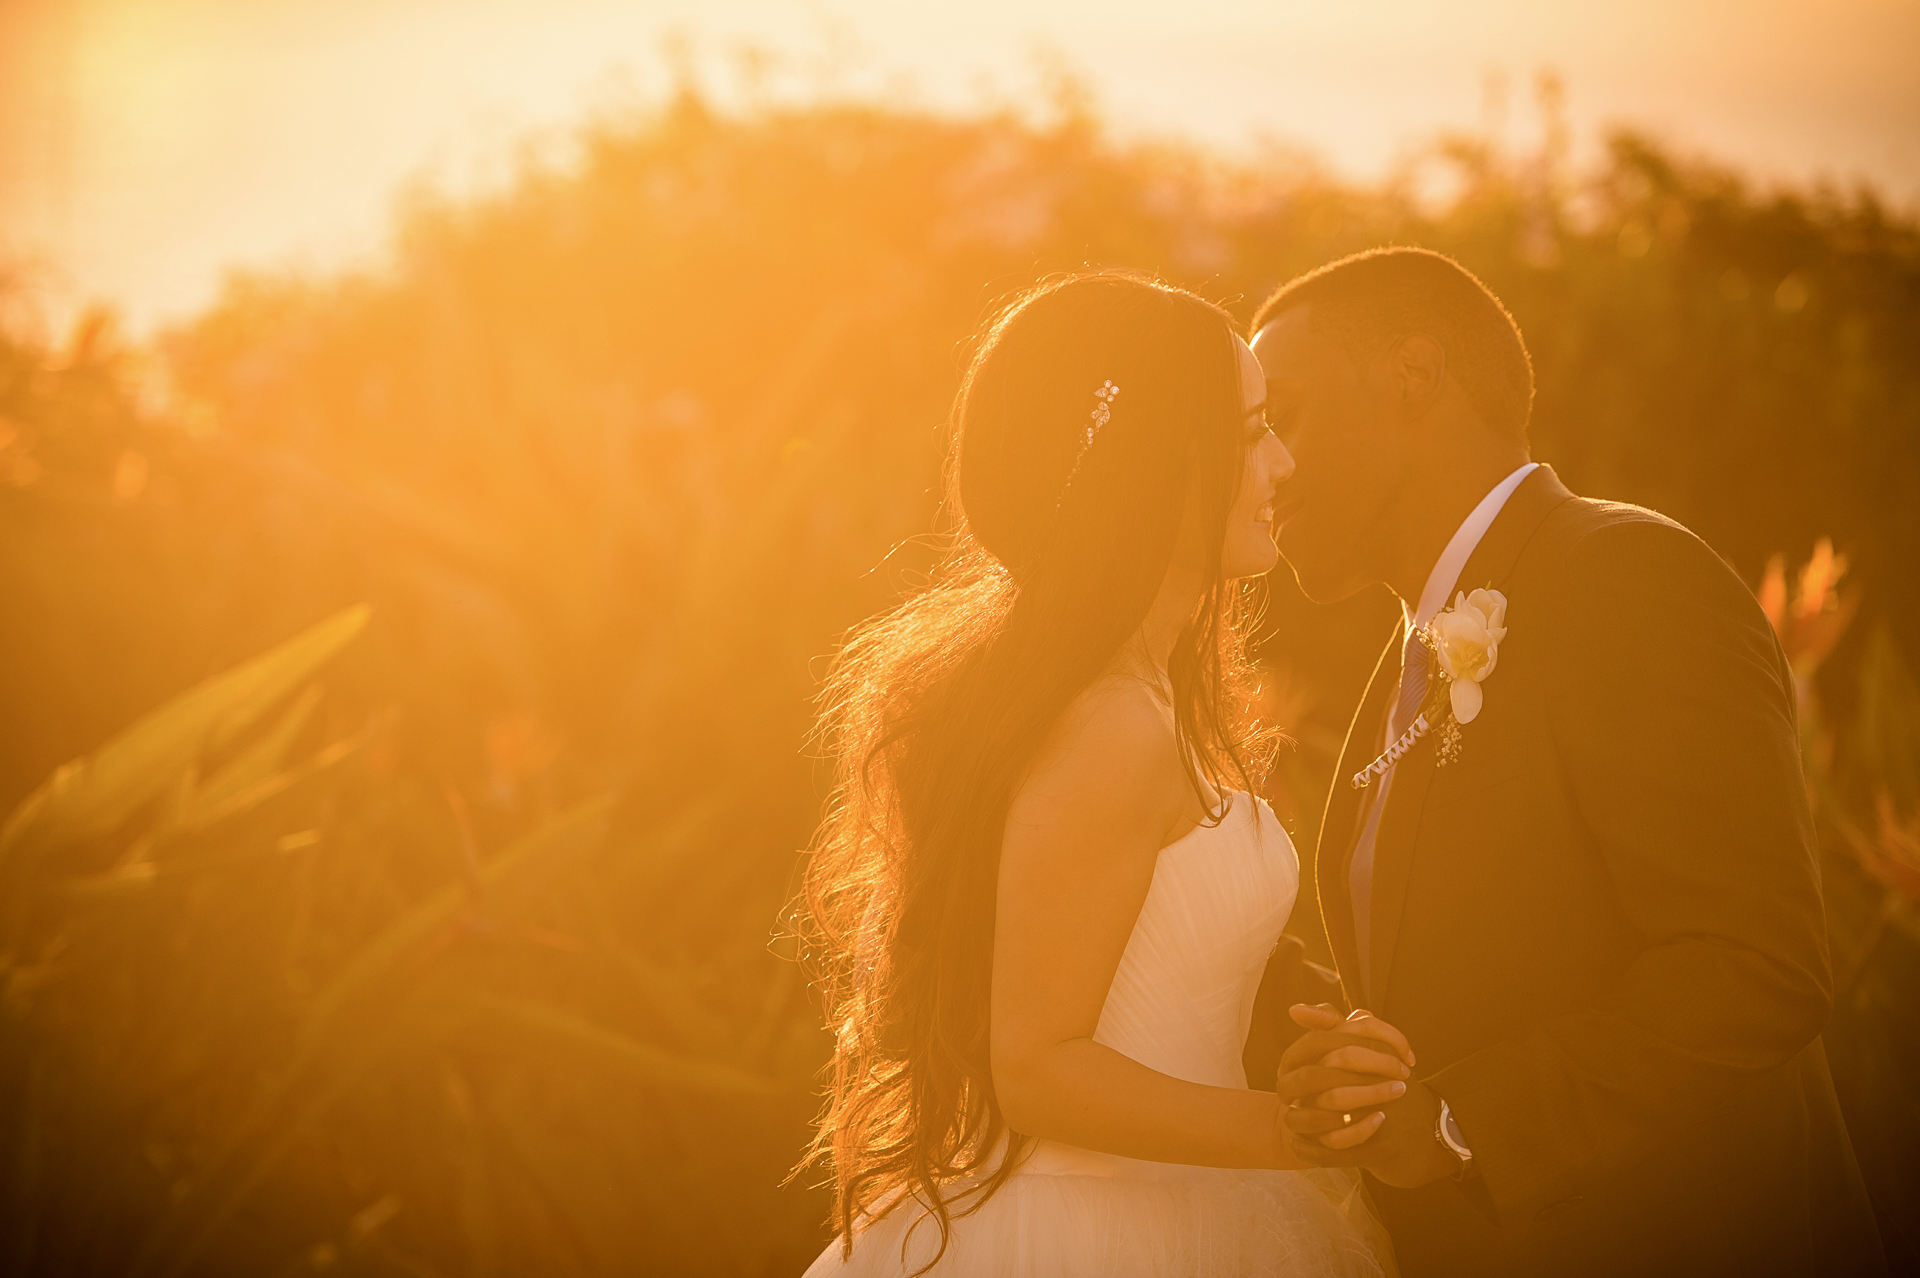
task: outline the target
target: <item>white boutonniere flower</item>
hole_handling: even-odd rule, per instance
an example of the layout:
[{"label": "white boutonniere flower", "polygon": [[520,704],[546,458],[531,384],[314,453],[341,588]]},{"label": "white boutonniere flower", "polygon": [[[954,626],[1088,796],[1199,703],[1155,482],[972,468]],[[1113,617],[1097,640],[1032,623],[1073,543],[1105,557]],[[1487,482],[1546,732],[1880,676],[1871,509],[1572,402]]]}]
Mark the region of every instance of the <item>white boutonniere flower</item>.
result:
[{"label": "white boutonniere flower", "polygon": [[1436,616],[1429,627],[1434,651],[1446,680],[1452,719],[1459,724],[1472,723],[1484,703],[1481,685],[1497,666],[1498,646],[1506,634],[1505,624],[1507,601],[1501,592],[1478,588],[1470,593],[1459,592],[1453,605]]},{"label": "white boutonniere flower", "polygon": [[1506,635],[1507,600],[1502,592],[1488,588],[1458,593],[1452,606],[1442,611],[1419,633],[1419,640],[1432,650],[1438,669],[1430,674],[1428,694],[1421,712],[1402,735],[1364,769],[1352,776],[1353,788],[1365,788],[1375,776],[1383,775],[1427,733],[1439,728],[1436,766],[1443,766],[1458,759],[1462,726],[1476,719],[1484,706],[1484,683],[1497,667],[1499,646]]}]

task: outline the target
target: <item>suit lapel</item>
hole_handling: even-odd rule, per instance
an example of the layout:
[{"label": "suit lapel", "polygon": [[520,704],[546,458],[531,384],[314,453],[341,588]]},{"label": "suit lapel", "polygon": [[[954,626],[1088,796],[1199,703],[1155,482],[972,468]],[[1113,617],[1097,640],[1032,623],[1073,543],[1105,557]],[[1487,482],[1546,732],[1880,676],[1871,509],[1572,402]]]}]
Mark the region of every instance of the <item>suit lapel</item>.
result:
[{"label": "suit lapel", "polygon": [[[1375,1005],[1384,1003],[1411,869],[1417,850],[1421,817],[1434,774],[1435,740],[1430,734],[1397,763],[1374,845],[1370,927],[1371,937],[1370,988]],[[1550,511],[1572,495],[1544,463],[1522,480],[1462,568],[1454,592],[1467,591],[1491,583],[1498,588]],[[1443,677],[1435,666],[1434,677]]]},{"label": "suit lapel", "polygon": [[1401,628],[1397,625],[1375,668],[1358,710],[1351,721],[1322,819],[1314,863],[1323,922],[1350,1002],[1357,1005],[1359,957],[1353,919],[1349,873],[1361,801],[1367,792],[1353,789],[1349,778],[1376,755],[1392,691],[1398,681]]}]

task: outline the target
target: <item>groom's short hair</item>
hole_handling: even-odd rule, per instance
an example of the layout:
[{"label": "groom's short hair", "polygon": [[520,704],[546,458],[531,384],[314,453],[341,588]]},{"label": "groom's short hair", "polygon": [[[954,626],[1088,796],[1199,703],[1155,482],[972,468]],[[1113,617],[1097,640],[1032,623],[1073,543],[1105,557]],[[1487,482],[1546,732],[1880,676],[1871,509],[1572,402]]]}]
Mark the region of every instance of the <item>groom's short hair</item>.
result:
[{"label": "groom's short hair", "polygon": [[1529,424],[1534,388],[1531,362],[1518,326],[1502,302],[1483,282],[1450,256],[1421,247],[1393,246],[1367,250],[1327,263],[1284,284],[1258,309],[1250,331],[1255,334],[1285,311],[1310,304],[1309,323],[1334,333],[1356,351],[1370,354],[1394,338],[1414,331],[1428,334],[1445,348],[1449,369],[1472,405],[1491,427],[1524,439]]}]

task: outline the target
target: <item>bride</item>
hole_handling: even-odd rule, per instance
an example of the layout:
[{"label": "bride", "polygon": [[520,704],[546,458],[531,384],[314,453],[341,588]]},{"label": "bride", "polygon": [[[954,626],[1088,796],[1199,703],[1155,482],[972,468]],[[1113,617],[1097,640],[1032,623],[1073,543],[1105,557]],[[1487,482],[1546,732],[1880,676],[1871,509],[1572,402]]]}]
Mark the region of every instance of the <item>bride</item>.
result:
[{"label": "bride", "polygon": [[[822,694],[822,735],[838,765],[833,803],[810,852],[801,911],[807,953],[836,1037],[831,1091],[806,1163],[831,1166],[838,1234],[806,1275],[1376,1275],[1392,1271],[1391,1252],[1354,1171],[1305,1169],[1291,1152],[1276,1095],[1249,1089],[1240,1060],[1257,984],[1296,897],[1299,870],[1291,842],[1249,775],[1269,734],[1250,726],[1249,593],[1240,582],[1274,566],[1273,504],[1294,463],[1267,425],[1261,368],[1223,311],[1184,291],[1129,275],[1098,273],[1045,282],[1022,295],[985,327],[959,397],[947,481],[955,534],[943,567],[929,587],[855,630],[841,648]],[[1353,1116],[1324,1143],[1347,1148],[1371,1137],[1411,1058],[1394,1028],[1360,1015],[1323,1062],[1328,1089],[1310,1102]]]}]

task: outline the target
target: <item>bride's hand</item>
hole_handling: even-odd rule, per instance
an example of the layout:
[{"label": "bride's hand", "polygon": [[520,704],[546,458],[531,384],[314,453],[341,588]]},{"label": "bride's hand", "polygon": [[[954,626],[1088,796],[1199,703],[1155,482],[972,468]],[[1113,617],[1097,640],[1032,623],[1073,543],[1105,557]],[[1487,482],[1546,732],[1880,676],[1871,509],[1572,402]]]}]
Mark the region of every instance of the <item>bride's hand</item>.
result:
[{"label": "bride's hand", "polygon": [[1288,1047],[1279,1065],[1276,1090],[1282,1105],[1327,1110],[1329,1123],[1336,1114],[1341,1122],[1317,1139],[1329,1149],[1350,1149],[1372,1136],[1385,1119],[1379,1108],[1403,1096],[1415,1055],[1400,1030],[1362,1010],[1344,1018],[1329,1005],[1298,1004],[1289,1010],[1293,1020],[1307,1030]]}]

